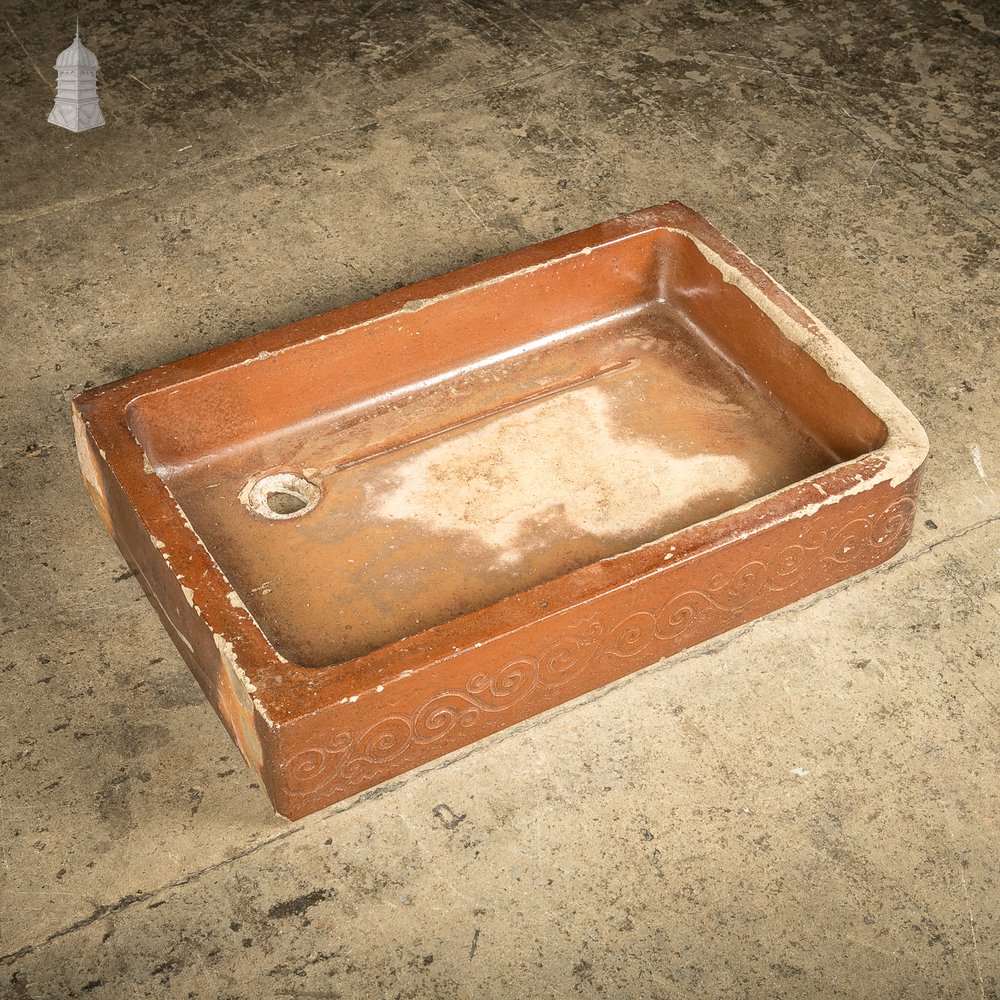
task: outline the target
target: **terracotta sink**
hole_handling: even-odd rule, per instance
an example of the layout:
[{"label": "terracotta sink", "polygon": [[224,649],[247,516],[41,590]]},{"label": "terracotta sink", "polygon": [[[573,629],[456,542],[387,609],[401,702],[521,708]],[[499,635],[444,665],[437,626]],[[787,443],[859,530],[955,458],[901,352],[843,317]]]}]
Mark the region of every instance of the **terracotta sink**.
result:
[{"label": "terracotta sink", "polygon": [[73,403],[81,467],[94,502],[195,676],[283,816],[300,817],[863,570],[894,554],[908,539],[927,440],[912,414],[828,330],[697,214],[673,203],[618,219],[89,391]]}]

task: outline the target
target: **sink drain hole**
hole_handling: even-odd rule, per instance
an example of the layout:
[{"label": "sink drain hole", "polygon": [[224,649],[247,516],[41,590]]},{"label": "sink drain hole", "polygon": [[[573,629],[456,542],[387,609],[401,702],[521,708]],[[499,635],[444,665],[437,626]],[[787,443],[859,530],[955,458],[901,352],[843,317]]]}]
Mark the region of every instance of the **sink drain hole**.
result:
[{"label": "sink drain hole", "polygon": [[297,513],[302,510],[308,505],[308,501],[301,496],[284,491],[268,493],[266,502],[271,511],[279,515],[285,516]]},{"label": "sink drain hole", "polygon": [[310,512],[319,501],[321,494],[319,486],[294,473],[279,473],[266,476],[257,480],[251,480],[244,489],[239,499],[248,510],[270,520],[286,520],[302,516]]}]

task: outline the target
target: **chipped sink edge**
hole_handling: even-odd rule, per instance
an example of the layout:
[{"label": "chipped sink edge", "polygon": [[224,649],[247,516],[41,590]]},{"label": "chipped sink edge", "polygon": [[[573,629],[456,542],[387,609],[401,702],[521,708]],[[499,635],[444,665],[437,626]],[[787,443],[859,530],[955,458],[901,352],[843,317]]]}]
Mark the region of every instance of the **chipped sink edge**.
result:
[{"label": "chipped sink edge", "polygon": [[[271,718],[265,705],[256,695],[257,687],[239,663],[232,643],[220,629],[216,629],[205,617],[197,598],[198,583],[193,587],[183,583],[184,575],[174,567],[170,550],[164,542],[150,531],[137,507],[135,512],[146,529],[154,548],[165,562],[172,576],[176,578],[186,602],[205,623],[209,629],[229,674],[229,678],[237,698],[241,703],[240,690],[270,730],[278,730],[281,725]],[[130,429],[130,434],[142,453],[144,462],[143,470],[146,475],[155,479],[168,496],[184,527],[203,550],[211,565],[229,589],[227,598],[232,608],[243,612],[259,633],[276,659],[285,665],[290,662],[273,647],[254,616],[247,608],[177,501],[168,485],[149,464],[146,454]],[[102,452],[106,466],[113,475],[113,470]],[[89,424],[81,420],[81,426],[89,431]],[[175,625],[173,630],[183,636],[181,629]],[[74,407],[74,421],[78,418]]]}]

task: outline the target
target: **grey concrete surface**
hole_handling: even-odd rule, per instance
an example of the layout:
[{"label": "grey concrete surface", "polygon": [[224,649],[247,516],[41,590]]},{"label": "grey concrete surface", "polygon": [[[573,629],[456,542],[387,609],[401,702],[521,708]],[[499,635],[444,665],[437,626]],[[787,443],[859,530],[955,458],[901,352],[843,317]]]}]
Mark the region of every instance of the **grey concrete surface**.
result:
[{"label": "grey concrete surface", "polygon": [[[15,997],[1000,997],[1000,579],[997,281],[1000,19],[991,2],[632,2],[359,0],[355,2],[86,3],[80,33],[99,58],[106,127],[76,136],[48,125],[56,53],[71,40],[75,5],[0,1],[0,708],[0,995]],[[817,313],[919,414],[933,442],[917,529],[908,548],[886,566],[319,815],[290,825],[274,816],[92,511],[76,471],[67,405],[79,389],[521,245],[675,197],[700,210]]]}]

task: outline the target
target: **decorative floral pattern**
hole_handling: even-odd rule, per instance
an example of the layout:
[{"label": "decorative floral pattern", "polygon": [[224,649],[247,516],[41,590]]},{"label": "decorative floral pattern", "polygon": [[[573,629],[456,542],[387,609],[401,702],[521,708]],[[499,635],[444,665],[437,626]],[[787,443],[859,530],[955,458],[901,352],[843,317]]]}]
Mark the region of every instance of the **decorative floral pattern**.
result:
[{"label": "decorative floral pattern", "polygon": [[356,734],[345,730],[333,732],[326,746],[304,749],[291,758],[286,775],[288,792],[293,796],[347,794],[406,769],[394,762],[409,750],[442,742],[441,753],[472,741],[460,732],[474,729],[482,736],[522,718],[514,709],[532,693],[543,706],[558,702],[542,694],[567,685],[592,667],[601,677],[621,675],[621,663],[651,651],[655,657],[679,649],[749,620],[775,604],[769,595],[792,591],[791,601],[817,588],[801,589],[807,578],[820,579],[822,586],[877,563],[901,545],[910,532],[915,510],[913,499],[904,495],[877,516],[859,516],[845,524],[826,527],[813,522],[798,539],[767,558],[749,561],[732,574],[715,574],[703,588],[691,588],[676,594],[659,607],[637,609],[615,625],[609,627],[596,612],[570,626],[537,656],[526,655],[501,666],[495,673],[475,675],[463,689],[438,692],[411,715],[391,714]]}]

